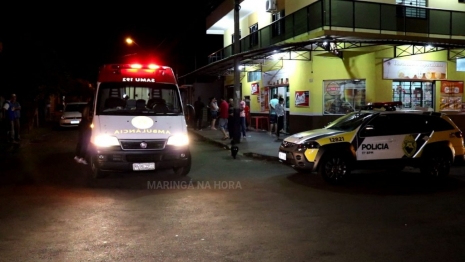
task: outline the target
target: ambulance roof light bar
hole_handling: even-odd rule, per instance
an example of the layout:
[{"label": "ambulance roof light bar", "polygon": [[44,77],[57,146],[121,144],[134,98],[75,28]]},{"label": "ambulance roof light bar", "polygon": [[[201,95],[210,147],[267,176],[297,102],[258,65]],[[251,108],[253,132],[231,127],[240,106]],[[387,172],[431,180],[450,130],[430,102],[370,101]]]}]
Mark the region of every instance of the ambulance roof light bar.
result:
[{"label": "ambulance roof light bar", "polygon": [[110,66],[113,69],[161,69],[163,70],[168,68],[164,66],[159,66],[155,64],[118,64],[114,64]]}]

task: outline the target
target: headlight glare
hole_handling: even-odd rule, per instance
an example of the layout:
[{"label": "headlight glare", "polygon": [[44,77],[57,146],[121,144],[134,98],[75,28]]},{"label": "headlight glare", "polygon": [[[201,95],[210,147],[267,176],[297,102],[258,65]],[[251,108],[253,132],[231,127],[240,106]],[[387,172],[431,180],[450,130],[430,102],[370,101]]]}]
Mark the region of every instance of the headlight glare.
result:
[{"label": "headlight glare", "polygon": [[105,147],[116,146],[120,145],[118,140],[116,137],[108,135],[97,135],[93,140],[93,142],[96,146],[101,147]]},{"label": "headlight glare", "polygon": [[177,134],[168,138],[167,145],[178,146],[185,146],[189,144],[189,140],[187,135],[181,134]]}]

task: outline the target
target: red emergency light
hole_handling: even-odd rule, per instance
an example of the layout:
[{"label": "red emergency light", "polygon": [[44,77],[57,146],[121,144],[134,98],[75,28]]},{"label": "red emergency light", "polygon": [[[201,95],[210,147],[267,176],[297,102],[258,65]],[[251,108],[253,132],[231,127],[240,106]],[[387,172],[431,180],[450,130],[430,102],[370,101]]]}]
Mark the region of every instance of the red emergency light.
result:
[{"label": "red emergency light", "polygon": [[99,77],[100,82],[153,82],[172,83],[177,84],[176,78],[173,71],[170,67],[164,66],[160,66],[152,63],[152,64],[131,63],[129,64],[110,64],[104,65],[100,68]]}]

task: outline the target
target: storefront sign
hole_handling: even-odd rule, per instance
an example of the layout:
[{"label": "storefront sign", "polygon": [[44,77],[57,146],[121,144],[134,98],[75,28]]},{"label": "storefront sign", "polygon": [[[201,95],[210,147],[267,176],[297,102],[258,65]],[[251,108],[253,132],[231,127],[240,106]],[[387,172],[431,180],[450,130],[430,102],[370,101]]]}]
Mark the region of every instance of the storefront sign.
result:
[{"label": "storefront sign", "polygon": [[366,84],[365,80],[358,80],[349,79],[345,80],[329,80],[323,81],[323,100],[324,114],[345,114],[359,109],[365,105],[366,97]]},{"label": "storefront sign", "polygon": [[414,61],[402,59],[385,59],[383,63],[383,79],[403,79],[426,80],[442,80],[447,79],[447,62],[425,61]]},{"label": "storefront sign", "polygon": [[460,81],[441,81],[440,96],[440,110],[451,110],[462,111],[462,100],[463,94],[464,82]]},{"label": "storefront sign", "polygon": [[259,83],[252,83],[251,86],[251,95],[258,95],[259,93]]},{"label": "storefront sign", "polygon": [[295,91],[295,106],[298,107],[308,107],[309,105],[309,91]]}]

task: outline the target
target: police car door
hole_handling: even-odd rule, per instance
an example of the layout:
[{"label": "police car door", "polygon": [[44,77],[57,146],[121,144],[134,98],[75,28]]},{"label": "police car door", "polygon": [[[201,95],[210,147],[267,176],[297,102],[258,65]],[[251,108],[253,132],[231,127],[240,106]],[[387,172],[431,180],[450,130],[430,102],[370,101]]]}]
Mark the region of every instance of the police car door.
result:
[{"label": "police car door", "polygon": [[396,128],[399,127],[393,114],[380,114],[370,121],[365,126],[361,127],[358,138],[358,145],[356,153],[358,161],[369,160],[379,160],[400,159],[404,154],[402,148],[403,139],[405,135],[398,134]]}]

